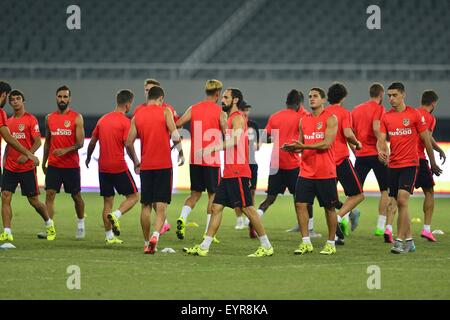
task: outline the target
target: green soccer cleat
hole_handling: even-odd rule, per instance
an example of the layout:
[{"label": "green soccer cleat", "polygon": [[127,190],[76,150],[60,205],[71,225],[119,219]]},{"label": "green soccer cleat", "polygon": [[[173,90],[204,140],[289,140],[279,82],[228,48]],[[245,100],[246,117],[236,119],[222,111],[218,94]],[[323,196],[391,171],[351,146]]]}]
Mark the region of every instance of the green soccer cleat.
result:
[{"label": "green soccer cleat", "polygon": [[51,241],[55,240],[56,236],[56,230],[54,224],[54,222],[52,222],[52,224],[50,226],[46,227],[46,232],[47,240]]},{"label": "green soccer cleat", "polygon": [[0,241],[13,241],[13,237],[12,234],[9,234],[5,232],[4,232],[0,234]]},{"label": "green soccer cleat", "polygon": [[109,213],[107,216],[107,217],[110,222],[112,226],[112,230],[114,235],[117,236],[119,236],[121,231],[120,230],[120,224],[119,220],[113,213]]},{"label": "green soccer cleat", "polygon": [[271,256],[274,254],[274,250],[273,247],[269,248],[259,247],[254,253],[247,256],[248,257],[260,257]]},{"label": "green soccer cleat", "polygon": [[374,235],[377,236],[383,236],[384,234],[384,230],[382,229],[376,228],[374,232]]},{"label": "green soccer cleat", "polygon": [[111,238],[113,239],[105,239],[106,244],[121,244],[125,241],[123,241],[116,237]]},{"label": "green soccer cleat", "polygon": [[[220,242],[221,241],[217,239],[215,235],[213,238],[213,243],[219,244]],[[204,240],[206,236],[206,231],[203,235],[203,240]]]},{"label": "green soccer cleat", "polygon": [[176,234],[178,238],[178,239],[183,240],[185,236],[185,232],[186,224],[185,220],[180,216],[177,220],[176,222],[177,224],[176,230]]},{"label": "green soccer cleat", "polygon": [[336,247],[327,242],[324,247],[322,251],[321,250],[320,254],[327,255],[331,255],[336,253]]},{"label": "green soccer cleat", "polygon": [[348,219],[342,219],[340,223],[341,229],[343,233],[345,236],[349,236],[350,230],[349,222]]},{"label": "green soccer cleat", "polygon": [[294,251],[294,254],[297,255],[303,255],[308,253],[312,253],[313,251],[313,245],[311,244],[307,244],[303,242],[299,245],[299,248]]},{"label": "green soccer cleat", "polygon": [[194,247],[188,248],[183,248],[183,251],[190,255],[201,256],[205,257],[206,256],[208,255],[209,250],[205,250],[200,247],[200,245],[195,245]]}]

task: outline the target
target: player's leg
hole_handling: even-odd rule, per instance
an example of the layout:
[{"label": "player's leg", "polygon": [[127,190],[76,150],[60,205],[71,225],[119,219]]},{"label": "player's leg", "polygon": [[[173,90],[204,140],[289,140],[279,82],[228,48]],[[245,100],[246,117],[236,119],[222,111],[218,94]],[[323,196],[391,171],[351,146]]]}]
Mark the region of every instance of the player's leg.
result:
[{"label": "player's leg", "polygon": [[13,241],[13,237],[11,227],[12,213],[11,204],[12,196],[12,192],[4,190],[2,189],[1,195],[2,201],[2,219],[4,231],[0,235],[0,241]]},{"label": "player's leg", "polygon": [[79,239],[83,239],[85,236],[85,221],[84,217],[85,205],[84,201],[81,196],[81,192],[77,192],[79,193],[71,194],[71,196],[74,202],[76,214],[77,216],[77,227],[76,238]]},{"label": "player's leg", "polygon": [[377,226],[374,232],[375,235],[380,235],[384,233],[387,217],[387,213],[389,201],[388,188],[388,168],[375,157],[372,160],[372,167],[379,187],[380,193],[380,197],[378,209],[378,213]]},{"label": "player's leg", "polygon": [[297,221],[301,234],[302,240],[298,248],[293,253],[297,255],[302,255],[308,253],[313,252],[313,247],[310,238],[308,224],[309,221],[308,206],[312,204],[316,195],[314,183],[312,179],[307,179],[302,177],[298,177],[297,179],[295,191],[295,205]]},{"label": "player's leg", "polygon": [[[124,242],[115,236],[120,234],[120,232],[117,232],[117,229],[114,228],[110,218],[114,203],[114,192],[113,190],[113,195],[109,196],[103,196],[104,203],[102,213],[102,217],[104,225],[105,231],[105,242],[108,244],[121,244]],[[116,229],[116,233],[114,233],[114,232]]]},{"label": "player's leg", "polygon": [[286,186],[283,181],[282,169],[278,169],[278,171],[274,174],[269,175],[266,199],[260,204],[257,211],[260,216],[262,216],[276,200],[279,193],[283,194],[286,188]]},{"label": "player's leg", "polygon": [[141,201],[141,210],[140,221],[144,239],[144,253],[151,253],[149,245],[150,237],[151,215],[151,211],[152,207],[151,204],[146,203],[142,203],[142,198]]},{"label": "player's leg", "polygon": [[154,203],[155,211],[155,215],[154,230],[151,237],[150,236],[149,244],[149,248],[150,254],[154,254],[156,251],[157,243],[158,243],[161,232],[163,230],[164,224],[166,220],[167,214],[167,209],[168,203],[166,202],[156,202]]},{"label": "player's leg", "polygon": [[76,239],[85,239],[85,221],[84,217],[85,209],[85,204],[82,198],[81,193],[81,179],[80,168],[69,168],[67,169],[60,169],[63,184],[65,193],[71,194],[75,209],[77,217],[77,224]]},{"label": "player's leg", "polygon": [[384,233],[384,242],[387,243],[394,243],[393,234],[393,228],[392,226],[397,208],[397,203],[395,198],[391,197],[390,198],[388,193],[388,203],[386,207],[386,227]]},{"label": "player's leg", "polygon": [[45,204],[47,208],[48,212],[50,218],[53,219],[54,215],[54,203],[57,191],[56,190],[48,189],[46,191],[46,195]]},{"label": "player's leg", "polygon": [[[201,198],[202,192],[206,190],[206,186],[204,182],[203,175],[203,167],[198,165],[190,165],[190,173],[191,191],[190,195],[185,199],[184,205],[181,211],[179,219],[177,221],[177,226],[182,222],[180,227],[184,230],[185,224],[191,211],[194,209],[196,204],[199,200]],[[177,236],[180,229],[177,228]],[[184,231],[182,237],[180,239],[184,239]]]},{"label": "player's leg", "polygon": [[424,196],[425,196],[423,205],[424,219],[424,224],[423,229],[421,233],[421,236],[426,238],[431,241],[437,241],[431,231],[431,225],[432,217],[434,209],[434,188],[432,187],[430,188],[423,188]]},{"label": "player's leg", "polygon": [[314,182],[318,200],[320,206],[324,208],[325,212],[328,229],[328,238],[323,249],[320,253],[326,255],[331,255],[336,253],[335,241],[336,237],[337,221],[337,215],[335,207],[339,200],[337,190],[335,179],[323,179],[319,180],[315,180]]}]

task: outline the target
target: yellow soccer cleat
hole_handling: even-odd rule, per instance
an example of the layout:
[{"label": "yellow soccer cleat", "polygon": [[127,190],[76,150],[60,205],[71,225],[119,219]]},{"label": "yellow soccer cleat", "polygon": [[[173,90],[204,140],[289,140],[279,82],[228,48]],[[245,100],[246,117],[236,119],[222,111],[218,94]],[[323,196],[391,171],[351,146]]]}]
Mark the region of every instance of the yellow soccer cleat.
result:
[{"label": "yellow soccer cleat", "polygon": [[56,230],[54,224],[54,222],[52,222],[52,224],[50,226],[46,227],[46,230],[47,240],[51,241],[55,240],[56,236]]},{"label": "yellow soccer cleat", "polygon": [[107,217],[110,222],[112,226],[112,230],[114,235],[117,236],[119,236],[121,231],[120,230],[120,224],[119,220],[113,213],[109,213],[107,216]]},{"label": "yellow soccer cleat", "polygon": [[322,251],[321,250],[320,254],[327,255],[331,255],[336,253],[336,247],[327,242],[324,247]]},{"label": "yellow soccer cleat", "polygon": [[299,245],[299,248],[294,251],[294,254],[297,255],[303,255],[308,253],[312,253],[313,251],[313,247],[311,243],[309,244],[307,244],[303,242]]},{"label": "yellow soccer cleat", "polygon": [[177,220],[176,222],[177,224],[176,230],[176,234],[178,238],[178,239],[183,240],[185,236],[185,232],[186,224],[185,220],[180,216]]},{"label": "yellow soccer cleat", "polygon": [[248,257],[259,257],[272,256],[274,252],[274,251],[273,247],[269,248],[260,247],[255,251],[256,252],[247,256]]},{"label": "yellow soccer cleat", "polygon": [[190,255],[200,256],[204,256],[203,257],[208,255],[209,250],[205,250],[200,247],[200,245],[195,245],[194,247],[188,248],[183,248],[183,251]]},{"label": "yellow soccer cleat", "polygon": [[[221,241],[217,239],[215,235],[213,238],[213,243],[219,244],[220,242]],[[203,234],[203,241],[207,235],[206,232]]]},{"label": "yellow soccer cleat", "polygon": [[106,244],[121,244],[125,241],[123,241],[116,237],[111,238],[113,239],[105,239]]},{"label": "yellow soccer cleat", "polygon": [[9,234],[5,232],[4,232],[0,234],[0,241],[13,241],[13,237],[12,234]]}]

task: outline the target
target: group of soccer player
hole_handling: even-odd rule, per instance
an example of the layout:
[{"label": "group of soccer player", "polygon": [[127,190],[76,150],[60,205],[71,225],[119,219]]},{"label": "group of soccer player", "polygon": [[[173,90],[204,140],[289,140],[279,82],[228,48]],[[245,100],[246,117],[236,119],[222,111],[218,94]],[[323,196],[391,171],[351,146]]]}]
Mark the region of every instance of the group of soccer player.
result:
[{"label": "group of soccer player", "polygon": [[[138,189],[125,161],[124,148],[132,161],[135,173],[140,175],[141,226],[144,238],[144,253],[152,254],[156,252],[160,236],[171,229],[166,217],[172,194],[172,149],[178,150],[178,166],[184,163],[181,128],[189,122],[191,139],[190,162],[191,193],[185,201],[176,224],[176,235],[181,240],[185,238],[188,217],[201,197],[203,191],[207,191],[206,227],[201,244],[182,249],[189,255],[207,256],[212,243],[220,243],[216,236],[225,206],[234,209],[237,217],[236,229],[242,229],[248,224],[251,238],[259,238],[260,246],[249,257],[273,256],[274,251],[262,223],[262,216],[286,188],[293,195],[298,227],[291,229],[301,231],[302,241],[294,253],[300,255],[313,252],[311,237],[321,237],[314,230],[313,205],[315,197],[324,209],[328,228],[328,238],[320,254],[329,255],[336,253],[336,245],[343,245],[345,235],[358,226],[360,213],[357,207],[364,199],[363,184],[370,170],[374,171],[381,194],[376,235],[384,235],[385,242],[393,243],[392,253],[415,252],[408,210],[408,200],[415,187],[423,189],[425,196],[424,208],[425,222],[421,236],[436,242],[430,228],[434,205],[433,176],[442,172],[435,160],[433,148],[445,162],[445,154],[432,137],[436,119],[431,114],[439,98],[433,90],[423,92],[421,108],[414,109],[405,104],[405,88],[401,82],[391,83],[387,92],[391,109],[387,113],[382,105],[385,88],[377,82],[369,87],[370,100],[349,111],[342,106],[347,94],[345,86],[336,82],[326,91],[318,87],[310,88],[308,96],[310,112],[306,111],[303,92],[293,89],[286,97],[286,107],[271,116],[263,132],[263,137],[274,143],[266,198],[256,210],[254,203],[258,169],[255,154],[261,143],[258,126],[248,118],[251,106],[244,101],[242,92],[236,88],[224,89],[219,80],[206,80],[204,100],[189,107],[181,118],[165,100],[165,93],[158,80],[146,79],[144,86],[147,101],[135,108],[131,121],[126,115],[132,108],[134,95],[129,89],[117,92],[115,109],[98,120],[89,145],[85,165],[89,166],[97,141],[101,147],[98,161],[100,193],[104,200],[102,213],[107,244],[120,244],[120,218],[139,201]],[[4,231],[0,236],[0,241],[12,241],[11,220],[12,216],[11,199],[18,184],[30,203],[44,220],[46,231],[38,234],[41,239],[54,240],[56,236],[54,217],[54,200],[61,187],[72,196],[78,220],[76,238],[85,238],[84,202],[81,196],[81,182],[78,150],[83,147],[84,129],[82,116],[70,108],[71,92],[67,85],[56,89],[57,110],[46,117],[46,130],[42,168],[45,175],[46,202],[40,202],[35,167],[40,162],[33,154],[41,145],[39,128],[36,118],[25,111],[25,95],[4,82],[0,82],[0,107],[9,101],[14,113],[8,120],[2,108],[0,112],[0,133],[7,143],[2,180],[2,216]],[[343,204],[338,200],[337,181],[341,184],[347,197]],[[125,197],[117,209],[113,208],[115,191]],[[394,242],[392,222],[398,207],[397,237]],[[357,158],[354,166],[350,160],[349,145]],[[134,148],[136,138],[140,141],[140,158]],[[156,213],[152,231],[151,216],[152,208]],[[426,160],[424,148],[431,163]],[[220,154],[223,150],[223,165]]]}]

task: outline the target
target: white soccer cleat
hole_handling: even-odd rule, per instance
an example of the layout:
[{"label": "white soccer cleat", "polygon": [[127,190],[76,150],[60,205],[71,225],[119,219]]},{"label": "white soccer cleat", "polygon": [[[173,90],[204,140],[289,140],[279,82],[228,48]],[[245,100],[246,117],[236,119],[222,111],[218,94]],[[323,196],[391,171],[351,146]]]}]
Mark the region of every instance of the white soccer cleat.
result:
[{"label": "white soccer cleat", "polygon": [[77,228],[76,235],[76,239],[84,239],[85,237],[85,229],[83,228]]}]

